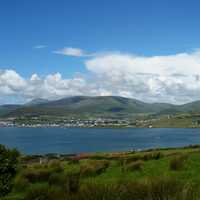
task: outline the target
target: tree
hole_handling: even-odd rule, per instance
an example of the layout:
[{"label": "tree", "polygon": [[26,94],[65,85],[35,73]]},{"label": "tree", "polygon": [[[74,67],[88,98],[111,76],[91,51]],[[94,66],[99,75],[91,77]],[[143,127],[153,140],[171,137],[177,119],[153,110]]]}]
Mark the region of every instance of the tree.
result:
[{"label": "tree", "polygon": [[15,175],[16,175],[19,161],[19,152],[15,149],[13,149],[11,150],[2,145],[0,145],[0,197],[4,196],[8,193],[9,193],[12,187],[12,182]]}]

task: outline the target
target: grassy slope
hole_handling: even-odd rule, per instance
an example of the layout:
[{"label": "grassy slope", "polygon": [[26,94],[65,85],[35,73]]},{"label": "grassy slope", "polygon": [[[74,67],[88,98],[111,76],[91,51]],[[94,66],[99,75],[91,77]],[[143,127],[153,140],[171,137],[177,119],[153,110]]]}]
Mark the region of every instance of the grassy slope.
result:
[{"label": "grassy slope", "polygon": [[[163,103],[147,103],[133,99],[126,98],[117,96],[99,96],[95,97],[79,96],[75,96],[54,101],[36,100],[29,104],[27,104],[17,109],[10,109],[10,110],[5,107],[0,107],[0,114],[8,116],[38,115],[61,116],[72,116],[74,115],[79,117],[82,116],[92,116],[97,117],[95,116],[114,117],[134,117],[135,114],[143,113],[150,114],[156,114],[160,115],[181,113],[200,112],[200,101],[192,102],[187,104],[181,105],[175,105]],[[8,110],[5,112],[5,108]]]},{"label": "grassy slope", "polygon": [[[139,180],[149,178],[151,179],[162,176],[174,176],[181,179],[182,180],[194,182],[198,182],[200,185],[200,174],[198,173],[200,169],[200,150],[194,149],[178,149],[174,150],[164,150],[159,152],[161,152],[165,155],[164,157],[157,160],[152,159],[145,161],[142,170],[130,171],[122,172],[118,164],[114,161],[113,160],[112,164],[108,170],[104,173],[99,176],[92,178],[96,181],[106,182],[110,181],[114,181],[122,179],[122,178],[128,180]],[[177,154],[181,154],[184,153],[189,154],[189,156],[186,163],[183,168],[183,169],[175,171],[171,170],[169,167],[169,163],[172,157]],[[147,153],[136,153],[138,154],[133,154],[136,155],[144,155]],[[131,157],[130,153],[127,157]]]},{"label": "grassy slope", "polygon": [[[154,180],[159,179],[160,176],[164,178],[169,177],[175,178],[187,184],[192,183],[192,184],[196,183],[200,186],[200,146],[195,148],[173,149],[159,150],[155,150],[147,152],[135,153],[108,154],[100,154],[92,155],[88,158],[82,159],[76,164],[71,164],[67,161],[59,161],[64,171],[60,171],[59,173],[64,176],[64,173],[72,173],[80,171],[80,166],[89,165],[91,166],[91,163],[99,162],[101,159],[109,161],[109,166],[104,173],[97,174],[93,174],[81,177],[81,185],[84,185],[88,183],[103,184],[114,184],[119,182],[138,181]],[[26,180],[22,190],[19,190],[20,186],[20,182],[15,181],[13,192],[9,196],[13,199],[22,199],[30,187],[34,187],[40,185],[44,185],[48,184],[48,180],[40,181],[39,180],[33,183],[30,183]],[[139,158],[139,160],[143,160],[141,169],[137,170],[127,170],[123,171],[119,163],[119,159],[128,159],[133,158]],[[38,165],[36,162],[31,164],[26,164],[26,168],[22,169],[21,170],[16,178],[16,179],[24,181],[23,176],[25,172],[31,173],[32,170],[35,173],[45,169],[48,169],[47,164],[42,165]],[[169,167],[171,160],[180,155],[187,155],[187,159],[179,170],[173,170]],[[157,159],[155,159],[148,156],[152,154],[160,152],[162,156]],[[147,159],[144,159],[146,155]]]},{"label": "grassy slope", "polygon": [[161,110],[170,108],[172,106],[169,104],[159,104],[161,103],[154,104],[150,104],[139,101],[134,99],[130,99],[126,98],[113,96],[95,97],[75,96],[77,97],[72,97],[40,104],[38,105],[29,105],[13,111],[7,116],[15,116],[32,114],[41,115],[54,115],[58,116],[69,115],[96,115],[100,114],[104,116],[109,117],[109,115],[120,116],[120,115],[125,116],[132,115],[138,113],[151,113],[160,112]]},{"label": "grassy slope", "polygon": [[152,122],[148,124],[149,125],[151,124],[153,127],[158,128],[163,128],[161,127],[170,128],[200,128],[200,115],[197,113],[184,113],[180,114],[180,113],[169,117],[166,115],[160,117],[159,119]]}]

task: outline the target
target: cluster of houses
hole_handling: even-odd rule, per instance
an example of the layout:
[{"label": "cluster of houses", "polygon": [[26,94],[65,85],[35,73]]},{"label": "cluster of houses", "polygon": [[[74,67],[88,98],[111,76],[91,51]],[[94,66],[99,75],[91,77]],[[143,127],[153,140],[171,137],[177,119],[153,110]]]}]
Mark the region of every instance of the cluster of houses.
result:
[{"label": "cluster of houses", "polygon": [[0,127],[14,127],[14,123],[11,121],[6,121],[2,120],[4,121],[0,121]]},{"label": "cluster of houses", "polygon": [[63,120],[51,122],[41,122],[37,120],[37,122],[31,121],[22,121],[19,123],[14,122],[10,121],[0,121],[0,127],[14,127],[12,126],[21,127],[100,127],[121,126],[130,126],[131,124],[129,120],[125,119],[108,119],[99,118],[95,119],[75,119]]}]

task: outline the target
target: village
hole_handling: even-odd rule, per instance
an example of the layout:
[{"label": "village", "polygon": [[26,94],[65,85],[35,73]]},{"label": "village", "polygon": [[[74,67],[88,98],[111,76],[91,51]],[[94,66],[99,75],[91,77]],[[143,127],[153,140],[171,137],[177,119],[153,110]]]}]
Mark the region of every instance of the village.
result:
[{"label": "village", "polygon": [[67,128],[71,127],[88,128],[96,127],[97,128],[130,128],[146,128],[177,127],[189,127],[194,128],[200,126],[200,119],[199,115],[195,114],[187,115],[189,114],[178,114],[176,115],[167,115],[151,117],[135,118],[124,118],[88,117],[84,117],[80,118],[76,117],[65,117],[59,116],[55,117],[49,116],[30,116],[13,118],[0,118],[0,127],[20,127],[29,128],[50,127],[58,127]]},{"label": "village", "polygon": [[37,118],[33,118],[30,120],[25,119],[21,120],[12,118],[13,119],[8,118],[10,119],[0,119],[0,127],[26,127],[31,128],[44,127],[130,127],[133,125],[130,120],[126,119],[125,120],[119,119],[106,119],[102,118],[90,119],[66,119],[52,120],[46,121],[48,120],[42,121],[41,119]]}]

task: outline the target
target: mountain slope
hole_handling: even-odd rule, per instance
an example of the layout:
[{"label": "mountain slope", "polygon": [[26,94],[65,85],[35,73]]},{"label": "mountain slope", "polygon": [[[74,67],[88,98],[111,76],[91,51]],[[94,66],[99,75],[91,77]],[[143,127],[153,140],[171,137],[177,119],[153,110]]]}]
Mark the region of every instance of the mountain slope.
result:
[{"label": "mountain slope", "polygon": [[45,99],[39,98],[35,99],[34,99],[24,105],[29,106],[36,105],[40,104],[47,103],[50,101]]},{"label": "mountain slope", "polygon": [[71,97],[58,100],[34,105],[34,104],[26,106],[20,108],[10,112],[7,116],[13,116],[36,115],[55,115],[64,116],[73,114],[78,115],[91,115],[95,114],[102,115],[125,115],[139,113],[152,113],[161,111],[163,109],[168,108],[172,105],[168,104],[150,104],[146,103],[133,99],[115,96],[102,96],[96,97],[78,96],[74,96],[76,97]]},{"label": "mountain slope", "polygon": [[177,111],[178,110],[181,112],[200,112],[200,101],[196,101],[189,103],[178,106],[175,107],[177,107]]},{"label": "mountain slope", "polygon": [[0,107],[0,117],[6,115],[11,112],[21,107],[20,105],[3,105],[1,106]]},{"label": "mountain slope", "polygon": [[75,96],[73,97],[69,97],[54,101],[50,101],[41,99],[35,100],[23,106],[14,106],[10,108],[5,107],[1,106],[0,109],[0,113],[4,113],[2,115],[9,117],[36,115],[68,116],[75,115],[82,116],[82,115],[97,116],[131,116],[135,114],[145,113],[164,114],[173,114],[179,112],[200,112],[200,101],[192,102],[187,104],[179,105],[175,105],[164,103],[145,103],[141,101],[134,99],[127,98],[116,96],[98,96],[94,97],[82,96]]}]

